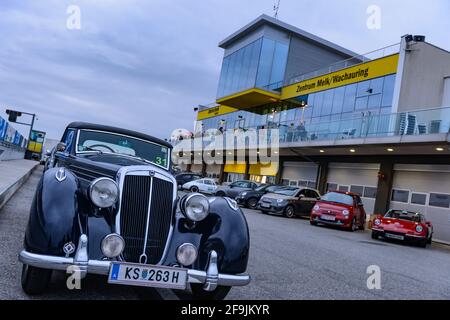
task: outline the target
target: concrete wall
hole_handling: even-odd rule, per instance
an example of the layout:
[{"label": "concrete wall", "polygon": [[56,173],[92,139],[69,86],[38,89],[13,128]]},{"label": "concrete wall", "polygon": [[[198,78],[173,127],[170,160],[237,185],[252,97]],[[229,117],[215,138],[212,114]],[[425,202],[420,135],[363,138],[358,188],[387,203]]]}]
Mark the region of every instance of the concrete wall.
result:
[{"label": "concrete wall", "polygon": [[288,59],[285,76],[285,82],[294,77],[326,67],[333,63],[344,60],[348,58],[346,55],[339,53],[328,48],[325,48],[313,42],[305,40],[294,35],[291,40]]},{"label": "concrete wall", "polygon": [[19,151],[18,149],[6,147],[7,146],[0,145],[0,161],[24,159],[25,152],[23,151]]},{"label": "concrete wall", "polygon": [[398,107],[398,112],[421,109],[441,107],[443,102],[444,90],[444,78],[450,76],[450,52],[448,52],[425,42],[414,43],[409,47],[410,51],[405,52],[405,62],[403,70]]}]

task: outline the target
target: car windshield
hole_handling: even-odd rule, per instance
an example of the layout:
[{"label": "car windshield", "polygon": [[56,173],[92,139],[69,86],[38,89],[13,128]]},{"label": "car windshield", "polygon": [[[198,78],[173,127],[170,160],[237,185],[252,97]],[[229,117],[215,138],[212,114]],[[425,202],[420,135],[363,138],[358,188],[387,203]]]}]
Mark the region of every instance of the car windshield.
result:
[{"label": "car windshield", "polygon": [[258,187],[254,190],[257,191],[264,191],[270,186],[268,185],[262,185]]},{"label": "car windshield", "polygon": [[168,170],[169,162],[169,148],[161,145],[136,138],[114,133],[88,130],[80,130],[77,143],[77,153],[96,152],[102,153],[117,154],[138,158],[162,167]]},{"label": "car windshield", "polygon": [[276,194],[288,196],[296,196],[297,194],[300,190],[299,188],[294,188],[287,187],[279,189],[274,192]]},{"label": "car windshield", "polygon": [[404,220],[416,222],[420,222],[420,214],[418,213],[406,211],[398,210],[390,210],[385,216],[386,218],[390,218]]},{"label": "car windshield", "polygon": [[331,202],[343,204],[352,206],[353,204],[353,197],[349,195],[341,193],[331,192],[330,192],[321,197],[321,201]]}]

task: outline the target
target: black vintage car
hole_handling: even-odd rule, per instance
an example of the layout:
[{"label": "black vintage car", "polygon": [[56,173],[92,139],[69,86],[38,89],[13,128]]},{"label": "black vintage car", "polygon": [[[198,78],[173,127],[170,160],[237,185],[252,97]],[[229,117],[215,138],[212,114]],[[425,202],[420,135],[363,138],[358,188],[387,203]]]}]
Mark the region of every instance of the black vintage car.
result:
[{"label": "black vintage car", "polygon": [[193,297],[204,299],[220,299],[226,296],[231,287],[248,285],[251,276],[245,274],[249,255],[249,233],[245,218],[235,201],[227,198],[207,198],[201,194],[193,193],[178,199],[177,194],[177,183],[171,172],[171,144],[144,134],[117,128],[78,122],[69,124],[53,156],[52,164],[44,173],[39,183],[32,206],[24,242],[24,250],[20,252],[19,259],[23,264],[22,287],[27,294],[39,294],[45,290],[53,270],[71,270],[72,274],[77,273],[81,279],[90,273],[107,276],[108,283],[134,286],[144,286],[186,290],[190,285]]},{"label": "black vintage car", "polygon": [[254,190],[245,191],[241,192],[240,193],[236,198],[236,200],[238,204],[251,209],[256,209],[259,201],[263,195],[264,195],[268,193],[272,193],[279,189],[285,187],[283,186],[277,185],[273,185],[265,184],[267,185],[262,185],[258,187]]}]

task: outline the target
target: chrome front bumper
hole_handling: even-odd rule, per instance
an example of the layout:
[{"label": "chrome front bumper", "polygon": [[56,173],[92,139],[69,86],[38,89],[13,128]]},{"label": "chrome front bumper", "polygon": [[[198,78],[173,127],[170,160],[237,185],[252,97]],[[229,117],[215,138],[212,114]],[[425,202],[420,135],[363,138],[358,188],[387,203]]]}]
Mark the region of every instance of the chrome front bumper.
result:
[{"label": "chrome front bumper", "polygon": [[[82,256],[76,254],[74,258],[70,258],[44,255],[31,253],[23,249],[19,255],[19,261],[24,264],[40,268],[47,269],[67,271],[69,267],[76,266],[81,274],[82,279],[88,274],[109,275],[111,261],[89,260]],[[211,250],[208,265],[206,271],[196,270],[189,269],[187,282],[195,284],[203,284],[206,291],[213,291],[219,286],[244,286],[250,283],[251,279],[249,275],[243,274],[239,275],[219,274],[217,266],[217,253]]]}]

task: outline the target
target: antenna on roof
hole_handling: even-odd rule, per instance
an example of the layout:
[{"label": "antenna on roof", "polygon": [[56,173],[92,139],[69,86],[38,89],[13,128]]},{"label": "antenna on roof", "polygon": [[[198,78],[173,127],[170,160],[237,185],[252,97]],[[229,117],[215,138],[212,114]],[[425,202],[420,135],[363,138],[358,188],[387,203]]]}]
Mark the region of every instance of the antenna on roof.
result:
[{"label": "antenna on roof", "polygon": [[274,18],[277,19],[278,19],[278,13],[280,5],[280,1],[282,0],[278,0],[276,5],[275,3],[273,9],[275,13],[274,14]]}]

